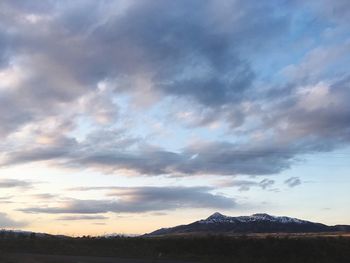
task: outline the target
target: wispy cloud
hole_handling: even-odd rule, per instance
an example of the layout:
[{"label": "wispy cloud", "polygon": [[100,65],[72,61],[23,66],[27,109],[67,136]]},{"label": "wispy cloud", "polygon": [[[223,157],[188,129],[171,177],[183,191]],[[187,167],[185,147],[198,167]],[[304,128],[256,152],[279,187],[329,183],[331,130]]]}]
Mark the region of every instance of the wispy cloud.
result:
[{"label": "wispy cloud", "polygon": [[301,182],[300,178],[296,177],[293,177],[289,178],[283,182],[288,186],[291,187],[291,188],[299,185],[302,184],[302,180]]},{"label": "wispy cloud", "polygon": [[59,195],[55,194],[46,193],[43,193],[39,194],[33,194],[32,197],[35,197],[33,198],[44,200],[53,199],[57,197],[59,197]]},{"label": "wispy cloud", "polygon": [[24,188],[29,188],[33,186],[33,183],[31,182],[21,180],[11,179],[0,179],[0,188],[18,188],[16,187]]},{"label": "wispy cloud", "polygon": [[217,195],[210,193],[213,188],[203,187],[128,187],[110,188],[106,187],[98,188],[82,188],[79,190],[94,190],[98,189],[103,190],[107,189],[114,190],[107,195],[118,199],[90,200],[84,200],[74,199],[61,202],[60,206],[54,207],[32,207],[20,209],[20,211],[28,213],[49,213],[56,214],[65,213],[88,214],[112,212],[119,213],[135,213],[172,210],[182,208],[214,208],[231,209],[236,206],[235,200],[221,195]]},{"label": "wispy cloud", "polygon": [[248,191],[253,187],[258,187],[265,190],[266,189],[270,189],[271,191],[271,187],[275,184],[275,181],[270,179],[264,178],[266,179],[260,180],[262,181],[244,180],[239,180],[237,179],[229,181],[220,181],[218,185],[222,187],[237,187],[239,191]]},{"label": "wispy cloud", "polygon": [[109,218],[107,217],[98,215],[94,216],[80,215],[78,216],[66,216],[58,217],[57,220],[71,221],[88,220],[104,220]]}]

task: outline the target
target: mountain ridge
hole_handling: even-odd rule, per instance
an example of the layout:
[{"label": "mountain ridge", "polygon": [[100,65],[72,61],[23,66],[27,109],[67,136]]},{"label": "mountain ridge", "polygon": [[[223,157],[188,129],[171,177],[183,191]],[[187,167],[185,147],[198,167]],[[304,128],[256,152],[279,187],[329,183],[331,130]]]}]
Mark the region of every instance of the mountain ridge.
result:
[{"label": "mountain ridge", "polygon": [[168,228],[161,228],[145,235],[148,236],[171,235],[180,234],[232,234],[239,233],[237,234],[260,233],[307,233],[330,232],[350,232],[350,225],[341,225],[329,226],[321,223],[313,222],[296,218],[284,216],[275,216],[264,213],[258,213],[247,216],[239,216],[233,217],[224,215],[218,212],[216,212],[205,219],[199,220],[186,225],[181,225]]}]

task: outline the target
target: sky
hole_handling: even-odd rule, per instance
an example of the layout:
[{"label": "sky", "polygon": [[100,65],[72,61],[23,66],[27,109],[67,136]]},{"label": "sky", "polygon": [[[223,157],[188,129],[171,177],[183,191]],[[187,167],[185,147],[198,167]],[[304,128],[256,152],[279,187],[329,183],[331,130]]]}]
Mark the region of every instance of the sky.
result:
[{"label": "sky", "polygon": [[329,224],[350,224],[350,72],[350,2],[346,0],[273,0],[269,1],[237,0],[100,0],[46,0],[40,1],[0,0],[0,229],[18,229],[67,235],[140,234],[205,218],[217,211],[230,216],[247,215],[260,212],[294,217]]}]

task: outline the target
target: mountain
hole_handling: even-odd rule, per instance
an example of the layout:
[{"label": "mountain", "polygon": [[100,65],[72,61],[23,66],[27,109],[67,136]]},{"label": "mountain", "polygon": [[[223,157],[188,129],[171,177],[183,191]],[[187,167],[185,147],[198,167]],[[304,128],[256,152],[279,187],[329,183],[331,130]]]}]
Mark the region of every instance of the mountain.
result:
[{"label": "mountain", "polygon": [[182,225],[170,228],[163,228],[145,235],[148,236],[168,235],[179,234],[203,234],[207,233],[218,234],[232,234],[239,233],[243,234],[248,233],[310,233],[325,232],[350,231],[350,226],[344,225],[329,226],[324,224],[283,216],[274,216],[263,213],[254,214],[250,216],[242,216],[234,217],[226,216],[217,212],[207,218],[186,225]]},{"label": "mountain", "polygon": [[19,230],[12,230],[0,229],[0,238],[20,238],[18,237],[25,238],[34,238],[38,237],[43,238],[65,238],[68,236],[62,235],[53,235],[45,233],[36,232]]}]

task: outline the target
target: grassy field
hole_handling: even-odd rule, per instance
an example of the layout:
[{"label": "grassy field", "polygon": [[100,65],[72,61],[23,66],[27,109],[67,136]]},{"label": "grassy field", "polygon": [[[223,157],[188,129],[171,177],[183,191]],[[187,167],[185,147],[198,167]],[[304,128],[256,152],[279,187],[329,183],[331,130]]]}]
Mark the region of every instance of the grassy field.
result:
[{"label": "grassy field", "polygon": [[[98,238],[87,237],[77,238],[37,237],[33,236],[5,237],[0,238],[0,256],[1,263],[79,263],[105,263],[109,262],[132,263],[161,262],[171,260],[182,262],[190,261],[195,262],[270,263],[276,262],[281,263],[301,263],[305,262],[326,263],[350,263],[350,237],[320,237],[303,235],[305,236],[261,236],[257,237],[247,236],[234,237],[220,236],[208,236],[164,237],[152,238],[130,237]],[[120,259],[133,259],[128,261]],[[67,255],[62,257],[59,255]]]},{"label": "grassy field", "polygon": [[180,261],[174,261],[154,259],[129,259],[110,257],[102,257],[80,256],[54,255],[32,254],[14,253],[9,254],[3,254],[0,258],[0,263],[155,263],[153,262],[162,263],[189,263],[187,260],[186,262]]}]

